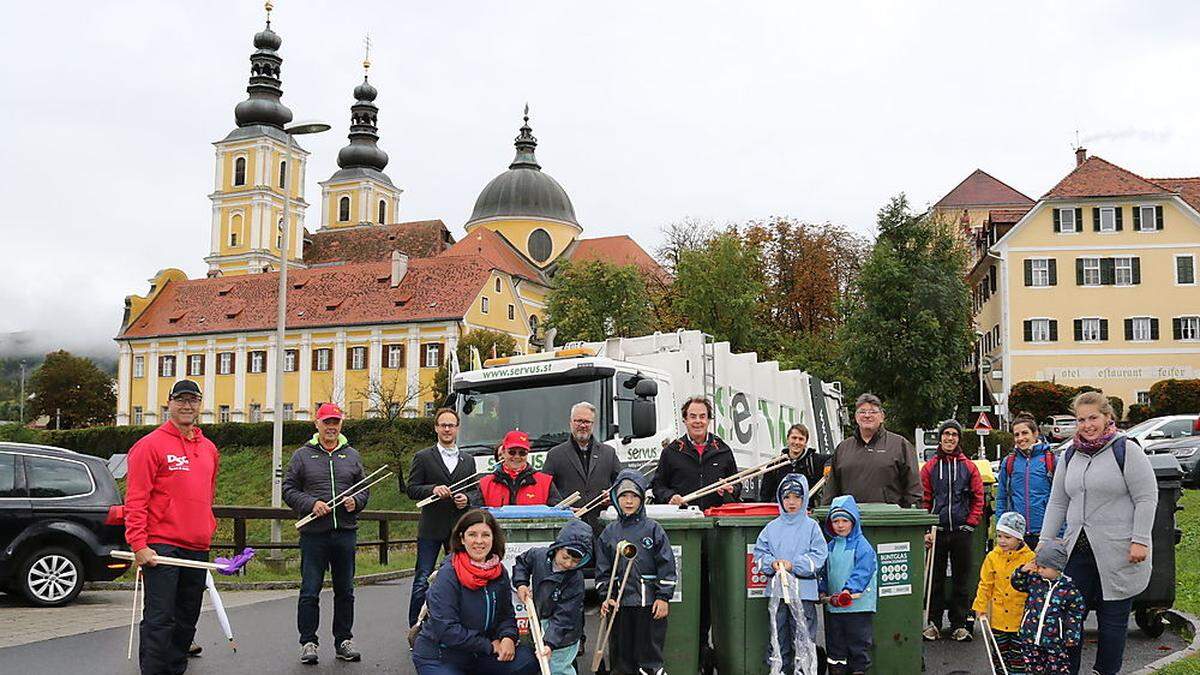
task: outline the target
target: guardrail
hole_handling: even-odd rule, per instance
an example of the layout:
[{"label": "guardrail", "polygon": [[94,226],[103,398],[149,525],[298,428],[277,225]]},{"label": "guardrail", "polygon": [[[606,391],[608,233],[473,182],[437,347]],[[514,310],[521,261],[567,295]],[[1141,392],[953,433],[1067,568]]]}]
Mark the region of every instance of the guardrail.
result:
[{"label": "guardrail", "polygon": [[[211,548],[240,551],[249,546],[259,550],[299,550],[299,543],[247,542],[246,522],[257,520],[282,520],[284,527],[292,527],[297,517],[292,509],[255,506],[214,505],[212,509],[215,517],[231,519],[233,523],[233,542],[214,542]],[[358,522],[373,521],[377,523],[377,539],[371,540],[358,539],[356,546],[361,547],[378,547],[380,564],[387,564],[389,559],[389,548],[394,545],[415,544],[416,538],[390,538],[390,522],[417,522],[420,516],[419,512],[401,511],[368,510],[358,513]]]}]

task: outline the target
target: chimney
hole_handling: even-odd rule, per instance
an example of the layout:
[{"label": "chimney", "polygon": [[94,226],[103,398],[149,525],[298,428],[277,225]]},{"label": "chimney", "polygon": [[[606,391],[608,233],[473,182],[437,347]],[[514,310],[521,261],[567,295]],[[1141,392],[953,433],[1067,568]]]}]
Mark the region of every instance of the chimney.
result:
[{"label": "chimney", "polygon": [[1077,166],[1082,165],[1086,161],[1087,157],[1087,150],[1083,146],[1075,148],[1075,157]]},{"label": "chimney", "polygon": [[393,250],[391,258],[391,279],[390,284],[392,288],[397,287],[406,276],[408,269],[409,259],[407,255],[401,253],[397,250]]}]

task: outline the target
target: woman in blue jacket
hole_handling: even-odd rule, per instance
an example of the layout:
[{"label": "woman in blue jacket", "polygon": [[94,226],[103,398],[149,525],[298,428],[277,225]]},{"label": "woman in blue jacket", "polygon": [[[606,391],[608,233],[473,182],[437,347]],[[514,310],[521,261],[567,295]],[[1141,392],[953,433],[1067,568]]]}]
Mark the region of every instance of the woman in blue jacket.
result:
[{"label": "woman in blue jacket", "polygon": [[503,534],[495,518],[487,511],[473,510],[463,514],[450,535],[451,550],[429,590],[426,602],[429,612],[414,643],[413,661],[419,675],[532,675],[540,669],[535,656],[528,647],[517,645],[519,637],[515,618],[510,580],[501,561],[505,547]]},{"label": "woman in blue jacket", "polygon": [[1031,548],[1036,548],[1051,490],[1056,459],[1049,445],[1039,441],[1036,420],[1028,413],[1021,412],[1017,415],[1012,424],[1012,431],[1014,438],[1014,449],[1000,462],[995,510],[997,522],[1000,516],[1009,511],[1020,513],[1027,523],[1026,542]]}]

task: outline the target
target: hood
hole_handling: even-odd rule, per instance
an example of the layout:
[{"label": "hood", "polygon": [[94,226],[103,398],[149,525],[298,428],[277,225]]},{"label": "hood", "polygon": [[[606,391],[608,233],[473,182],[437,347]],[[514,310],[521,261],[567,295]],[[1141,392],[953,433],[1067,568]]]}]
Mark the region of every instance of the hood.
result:
[{"label": "hood", "polygon": [[[324,450],[324,447],[321,445],[319,433],[315,433],[309,441],[307,445],[319,449]],[[334,452],[343,448],[348,445],[348,439],[343,434],[339,434],[337,445],[333,451]]]},{"label": "hood", "polygon": [[[780,515],[788,520],[798,517],[805,516],[807,512],[809,499],[809,487],[807,479],[802,473],[788,473],[782,479],[776,491],[776,500],[780,507]],[[803,504],[800,510],[793,514],[787,513],[783,507],[784,495],[790,492],[797,492],[801,495]]]},{"label": "hood", "polygon": [[[647,489],[646,477],[640,472],[633,469],[623,469],[617,476],[615,481],[609,490],[609,498],[620,520],[624,521],[630,518],[637,518],[645,515],[645,497]],[[633,482],[641,498],[641,503],[638,512],[631,516],[626,516],[619,507],[618,500],[617,487],[627,480]]]},{"label": "hood", "polygon": [[551,560],[559,549],[567,547],[573,548],[583,552],[584,556],[576,569],[582,568],[592,559],[593,532],[590,525],[579,519],[572,519],[565,524],[558,534],[554,542],[549,548],[548,555]]},{"label": "hood", "polygon": [[862,536],[861,518],[858,505],[852,494],[835,497],[830,505],[828,515],[825,522],[825,528],[830,537],[836,537],[832,530],[830,522],[834,515],[846,515],[852,520],[853,524],[851,532],[847,537],[848,541]]},{"label": "hood", "polygon": [[204,438],[203,432],[198,424],[192,425],[192,434],[190,439],[184,437],[181,432],[175,424],[169,420],[160,425],[159,429],[163,430],[170,435],[185,441],[194,443],[199,441]]}]

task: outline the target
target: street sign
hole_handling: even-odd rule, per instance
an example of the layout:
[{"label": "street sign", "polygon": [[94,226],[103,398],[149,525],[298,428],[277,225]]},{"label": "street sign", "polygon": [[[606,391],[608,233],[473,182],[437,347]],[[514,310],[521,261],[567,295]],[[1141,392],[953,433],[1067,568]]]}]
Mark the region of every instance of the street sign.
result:
[{"label": "street sign", "polygon": [[985,374],[989,373],[992,369],[992,362],[985,360],[980,363],[980,371]]},{"label": "street sign", "polygon": [[972,406],[971,411],[977,413],[990,413],[992,410],[992,406]]},{"label": "street sign", "polygon": [[975,425],[974,426],[974,430],[981,435],[987,435],[993,428],[992,424],[988,415],[986,412],[980,412],[979,416]]}]

